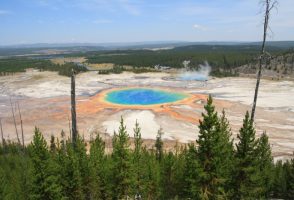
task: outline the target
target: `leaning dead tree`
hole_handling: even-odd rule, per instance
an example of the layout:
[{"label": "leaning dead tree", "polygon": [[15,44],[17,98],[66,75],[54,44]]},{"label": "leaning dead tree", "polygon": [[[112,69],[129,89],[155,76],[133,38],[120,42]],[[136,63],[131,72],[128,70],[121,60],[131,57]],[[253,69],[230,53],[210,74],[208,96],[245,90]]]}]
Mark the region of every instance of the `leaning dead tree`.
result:
[{"label": "leaning dead tree", "polygon": [[16,122],[14,111],[14,106],[13,106],[11,98],[10,99],[11,109],[14,122],[15,129],[17,138],[19,145],[20,143],[21,145],[20,140],[17,127]]},{"label": "leaning dead tree", "polygon": [[75,91],[75,72],[76,71],[72,70],[71,81],[71,108],[72,124],[72,142],[75,146],[76,143],[77,137],[77,129],[76,112],[76,108]]},{"label": "leaning dead tree", "polygon": [[24,138],[23,123],[21,113],[19,105],[19,102],[17,103],[19,115],[21,126],[22,141],[22,145],[24,149],[25,146],[24,142]]},{"label": "leaning dead tree", "polygon": [[270,15],[271,10],[276,7],[277,1],[275,0],[263,0],[262,3],[265,8],[263,28],[263,38],[260,56],[259,59],[259,64],[257,76],[257,80],[256,84],[254,97],[251,114],[251,120],[254,121],[255,112],[256,108],[258,94],[261,76],[262,67],[265,62],[265,65],[269,64],[268,63],[268,57],[269,55],[265,50],[266,41],[268,33],[268,27]]},{"label": "leaning dead tree", "polygon": [[68,121],[69,133],[70,141],[72,137],[71,127],[71,123],[69,115],[68,116]]},{"label": "leaning dead tree", "polygon": [[2,145],[4,145],[4,137],[2,125],[2,121],[0,117],[0,129],[1,133]]}]

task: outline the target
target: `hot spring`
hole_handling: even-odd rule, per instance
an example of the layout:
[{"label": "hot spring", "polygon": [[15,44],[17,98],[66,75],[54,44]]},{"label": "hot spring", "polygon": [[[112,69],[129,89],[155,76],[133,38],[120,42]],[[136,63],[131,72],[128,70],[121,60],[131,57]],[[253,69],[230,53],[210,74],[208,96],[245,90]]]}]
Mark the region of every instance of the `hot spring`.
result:
[{"label": "hot spring", "polygon": [[151,105],[169,103],[175,102],[186,98],[189,96],[186,94],[157,89],[141,88],[129,88],[127,89],[120,89],[112,91],[106,93],[105,100],[108,102],[116,104],[127,105]]}]

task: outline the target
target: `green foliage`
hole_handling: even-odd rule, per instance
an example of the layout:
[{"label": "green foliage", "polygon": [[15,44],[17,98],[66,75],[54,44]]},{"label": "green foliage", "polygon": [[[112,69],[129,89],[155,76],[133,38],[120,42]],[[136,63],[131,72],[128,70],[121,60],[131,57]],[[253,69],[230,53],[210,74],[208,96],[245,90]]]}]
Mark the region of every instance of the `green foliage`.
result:
[{"label": "green foliage", "polygon": [[24,72],[27,68],[31,68],[38,69],[41,71],[57,71],[59,75],[67,76],[71,76],[73,68],[77,73],[82,72],[87,70],[84,66],[78,65],[74,63],[65,63],[64,65],[60,65],[52,63],[50,60],[38,59],[25,58],[27,57],[24,58],[14,58],[0,59],[0,76],[3,75],[10,75],[17,72]]},{"label": "green foliage", "polygon": [[260,183],[259,187],[261,188],[260,195],[263,198],[269,198],[270,191],[273,183],[273,175],[272,177],[273,171],[273,159],[271,155],[271,151],[270,144],[269,145],[268,137],[265,132],[264,132],[258,140],[257,149],[256,149],[258,158],[257,156],[258,163],[260,180],[259,181]]},{"label": "green foliage", "polygon": [[155,147],[156,149],[156,159],[159,161],[161,161],[163,156],[162,157],[163,153],[163,146],[162,135],[164,134],[161,128],[160,131],[159,129],[156,137]]},{"label": "green foliage", "polygon": [[107,165],[106,164],[105,147],[105,143],[102,139],[98,133],[95,139],[91,141],[90,153],[89,158],[89,169],[90,179],[89,183],[90,187],[89,186],[90,192],[90,199],[105,199],[109,197],[110,197],[110,195],[107,186],[108,179],[107,175],[106,170]]},{"label": "green foliage", "polygon": [[20,152],[21,146],[17,143],[10,143],[9,141],[1,146],[0,147],[1,151],[0,160],[0,199],[29,199],[31,191],[32,185],[32,173],[31,175],[32,168],[29,156]]},{"label": "green foliage", "polygon": [[133,198],[136,194],[145,199],[266,199],[274,198],[294,199],[294,159],[283,162],[279,161],[274,165],[267,135],[263,133],[260,138],[256,138],[254,126],[247,112],[238,136],[238,142],[235,150],[231,136],[230,126],[224,112],[219,116],[212,103],[213,98],[209,97],[199,127],[199,136],[197,140],[197,144],[193,143],[183,146],[176,145],[173,149],[164,151],[163,147],[162,130],[159,130],[153,149],[147,149],[141,138],[141,130],[137,122],[134,128],[134,141],[130,141],[123,119],[121,119],[119,130],[113,137],[113,152],[107,152],[105,143],[98,133],[90,141],[90,147],[87,148],[85,141],[79,137],[75,146],[69,141],[64,139],[64,132],[62,132],[61,142],[52,135],[49,145],[36,127],[32,143],[24,149],[19,144],[8,141],[0,145],[0,199],[119,199]]},{"label": "green foliage", "polygon": [[113,192],[114,198],[119,199],[127,198],[128,195],[130,195],[131,191],[130,185],[131,181],[131,173],[130,169],[131,167],[131,163],[129,145],[129,135],[127,134],[126,127],[124,124],[123,118],[121,118],[120,125],[118,132],[118,134],[115,133],[113,137],[113,150],[112,154],[113,166],[112,172],[113,170],[113,179],[114,185]]},{"label": "green foliage", "polygon": [[[130,66],[136,66],[136,69],[130,71],[140,72],[140,69],[144,69],[154,68],[155,65],[168,66],[172,68],[183,68],[183,60],[189,60],[191,61],[190,65],[192,69],[196,69],[207,60],[212,67],[211,75],[219,77],[230,76],[235,76],[239,75],[233,70],[237,67],[250,63],[255,62],[254,60],[259,54],[259,47],[251,45],[194,45],[190,46],[177,47],[170,50],[161,50],[157,51],[147,50],[128,50],[106,51],[93,52],[86,54],[87,59],[89,63],[113,63],[119,66],[127,65]],[[268,49],[272,54],[284,52],[278,48],[269,47]],[[101,73],[112,73],[109,71],[104,71]]]},{"label": "green foliage", "polygon": [[142,67],[134,67],[127,69],[122,66],[117,65],[116,64],[113,68],[105,70],[99,70],[99,74],[104,75],[113,73],[114,74],[120,74],[125,71],[127,71],[139,74],[140,73],[154,72],[158,72],[159,71],[152,68]]},{"label": "green foliage", "polygon": [[219,118],[212,103],[212,98],[210,95],[206,103],[208,104],[204,106],[206,114],[202,113],[203,121],[200,121],[199,128],[199,137],[197,141],[199,146],[197,150],[197,157],[199,165],[198,170],[199,174],[200,197],[204,199],[223,199],[228,198],[229,194],[229,187],[225,187],[231,182],[232,169],[233,165],[233,145],[230,139],[231,134],[224,112],[221,118]]},{"label": "green foliage", "polygon": [[286,171],[281,160],[280,160],[275,164],[275,168],[273,176],[274,180],[272,189],[273,191],[273,196],[279,198],[285,198],[287,193],[287,180],[288,174],[287,176]]},{"label": "green foliage", "polygon": [[286,162],[285,166],[286,170],[286,174],[288,175],[287,178],[287,193],[286,198],[289,199],[293,199],[294,197],[294,159],[291,160]]},{"label": "green foliage", "polygon": [[33,183],[32,191],[31,196],[32,199],[62,199],[62,187],[60,183],[60,175],[58,171],[58,166],[51,157],[48,149],[47,144],[41,133],[36,127],[33,142],[31,143],[30,152],[32,161],[33,169],[32,175]]},{"label": "green foliage", "polygon": [[[97,52],[94,54],[90,55],[89,54],[87,58],[90,63],[113,63],[117,65],[126,65],[142,67],[153,67],[158,64],[165,66],[169,66],[175,68],[179,68],[183,67],[182,61],[186,60],[191,60],[191,66],[197,67],[197,66],[205,61],[207,61],[214,66],[220,65],[224,66],[229,64],[233,66],[239,64],[246,63],[247,60],[251,60],[258,52],[258,49],[253,47],[251,48],[243,48],[239,46],[234,47],[232,46],[220,46],[198,45],[199,46],[180,47],[170,50],[151,51],[147,50],[127,50],[119,51]],[[226,57],[226,63],[224,63],[224,54]]]},{"label": "green foliage", "polygon": [[135,127],[133,130],[134,132],[134,147],[135,145],[132,158],[133,156],[134,180],[134,185],[136,189],[136,193],[140,193],[141,190],[142,192],[142,177],[141,168],[143,167],[142,162],[143,162],[142,157],[142,146],[143,142],[141,136],[141,129],[139,126],[138,122],[136,120]]},{"label": "green foliage", "polygon": [[[73,70],[77,73],[83,72],[88,70],[83,66],[79,65],[78,65],[74,63],[66,63],[63,65],[57,65],[52,63],[51,65],[43,65],[37,68],[40,69],[42,71],[57,71],[59,75],[66,76],[70,77],[72,74],[72,70]],[[50,62],[49,60],[48,62]]]},{"label": "green foliage", "polygon": [[274,176],[274,180],[272,190],[272,196],[276,198],[289,199],[289,200],[294,198],[294,159],[289,160],[291,161],[287,160],[287,161],[283,163],[280,159],[275,165]]},{"label": "green foliage", "polygon": [[139,192],[142,196],[145,199],[159,199],[160,196],[162,192],[161,188],[160,179],[161,181],[160,167],[159,163],[156,159],[156,157],[153,151],[149,152],[146,148],[142,148],[142,160],[141,167],[142,165],[141,174],[142,181],[141,184],[141,189]]},{"label": "green foliage", "polygon": [[184,171],[183,175],[184,179],[183,188],[183,196],[186,198],[198,199],[200,198],[199,193],[200,195],[199,174],[199,170],[200,166],[197,157],[197,150],[196,146],[192,143],[190,144],[189,144],[187,149],[184,150]]},{"label": "green foliage", "polygon": [[256,139],[255,134],[255,130],[253,125],[253,121],[251,120],[248,112],[247,112],[243,121],[243,125],[239,132],[237,138],[240,140],[236,146],[236,157],[235,182],[235,192],[234,197],[238,199],[251,198],[255,199],[264,197],[265,190],[265,186],[262,185],[261,174],[262,173],[261,164],[259,163],[260,159],[264,159],[268,160],[270,158],[261,158],[258,156],[267,156],[268,154],[267,149],[262,150],[261,148],[268,148],[267,141],[266,137],[261,138],[260,142]]},{"label": "green foliage", "polygon": [[99,70],[99,74],[112,74],[110,73],[117,74],[121,74],[124,70],[125,72],[125,68],[122,66],[115,65],[113,68],[105,70]]}]

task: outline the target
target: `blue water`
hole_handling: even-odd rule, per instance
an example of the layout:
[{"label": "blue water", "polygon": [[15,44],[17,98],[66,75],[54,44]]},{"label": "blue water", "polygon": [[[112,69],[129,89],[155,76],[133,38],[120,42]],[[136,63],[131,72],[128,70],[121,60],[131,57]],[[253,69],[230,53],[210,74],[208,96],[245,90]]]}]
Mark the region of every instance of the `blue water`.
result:
[{"label": "blue water", "polygon": [[142,88],[131,88],[129,89],[117,90],[107,93],[105,100],[112,103],[126,105],[152,105],[156,104],[169,103],[181,100],[187,97],[187,95],[179,93],[171,92],[166,91],[162,90]]},{"label": "blue water", "polygon": [[183,73],[179,75],[180,80],[189,81],[207,81],[208,79],[208,74],[197,72],[185,72],[187,73]]}]

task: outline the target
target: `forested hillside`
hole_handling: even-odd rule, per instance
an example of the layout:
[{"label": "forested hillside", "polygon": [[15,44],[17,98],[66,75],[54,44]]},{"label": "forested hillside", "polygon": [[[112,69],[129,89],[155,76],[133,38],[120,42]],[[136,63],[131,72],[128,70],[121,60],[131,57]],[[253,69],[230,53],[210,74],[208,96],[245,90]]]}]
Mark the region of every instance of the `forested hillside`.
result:
[{"label": "forested hillside", "polygon": [[[118,50],[96,51],[90,51],[83,53],[68,54],[67,57],[81,56],[87,58],[87,63],[94,64],[109,63],[113,63],[117,68],[113,70],[100,71],[105,74],[122,72],[121,66],[132,66],[134,72],[146,72],[151,71],[156,65],[179,69],[184,67],[183,61],[188,60],[190,61],[189,66],[192,69],[197,69],[199,65],[207,61],[212,68],[211,75],[214,76],[235,76],[240,73],[251,74],[255,74],[260,48],[258,45],[192,45],[190,46],[182,46],[167,50]],[[49,59],[38,57],[13,57],[0,59],[0,75],[5,75],[17,72],[23,72],[27,68],[34,68],[42,70],[57,71],[62,75],[69,75],[73,67],[77,71],[85,71],[87,68],[71,63],[64,65],[53,64]],[[272,56],[271,63],[268,67],[267,70],[281,77],[293,73],[293,50],[288,50],[284,48],[275,46],[268,46],[267,50]]]},{"label": "forested hillside", "polygon": [[[144,199],[264,199],[275,198],[294,199],[294,159],[284,162],[273,163],[270,146],[266,133],[257,139],[253,122],[247,112],[240,128],[236,145],[234,145],[231,136],[230,126],[224,112],[220,114],[215,111],[211,97],[209,97],[199,127],[199,135],[198,139],[195,132],[195,142],[185,146],[177,146],[171,151],[164,151],[163,131],[159,131],[153,149],[146,149],[142,141],[139,124],[135,124],[134,133],[127,133],[123,119],[121,119],[120,128],[113,138],[112,143],[112,153],[105,154],[105,144],[99,134],[87,143],[80,137],[74,145],[61,134],[61,139],[56,139],[53,135],[49,144],[44,139],[41,132],[36,127],[32,143],[24,148],[19,144],[8,141],[2,141],[0,148],[0,199],[121,199],[140,197]],[[134,138],[134,142],[130,143],[130,136]]]},{"label": "forested hillside", "polygon": [[42,71],[56,71],[60,74],[58,75],[70,76],[73,68],[77,73],[83,71],[87,71],[86,67],[75,65],[77,64],[71,63],[67,63],[63,65],[54,64],[49,60],[40,59],[22,58],[8,58],[6,59],[0,59],[0,76],[6,75],[10,75],[17,72],[24,72],[27,68],[31,68],[38,69]]},{"label": "forested hillside", "polygon": [[[153,67],[156,65],[167,66],[173,68],[182,68],[184,59],[191,61],[189,65],[192,68],[198,68],[199,64],[203,64],[206,60],[212,67],[211,75],[216,76],[231,76],[236,74],[234,69],[240,66],[255,62],[260,53],[260,47],[255,45],[193,45],[189,46],[178,47],[168,50],[160,50],[156,51],[148,50],[128,50],[106,51],[87,53],[86,57],[87,57],[89,63],[113,63],[116,65],[128,65],[138,67]],[[277,55],[283,53],[285,49],[277,47],[269,46],[268,49],[273,55]]]},{"label": "forested hillside", "polygon": [[[267,66],[264,66],[263,71],[263,76],[266,76],[278,78],[284,78],[290,76],[294,77],[294,50],[292,49],[277,55],[270,56],[272,57],[268,60],[268,62]],[[256,61],[239,67],[235,70],[239,73],[250,74],[255,74],[258,64]]]}]

